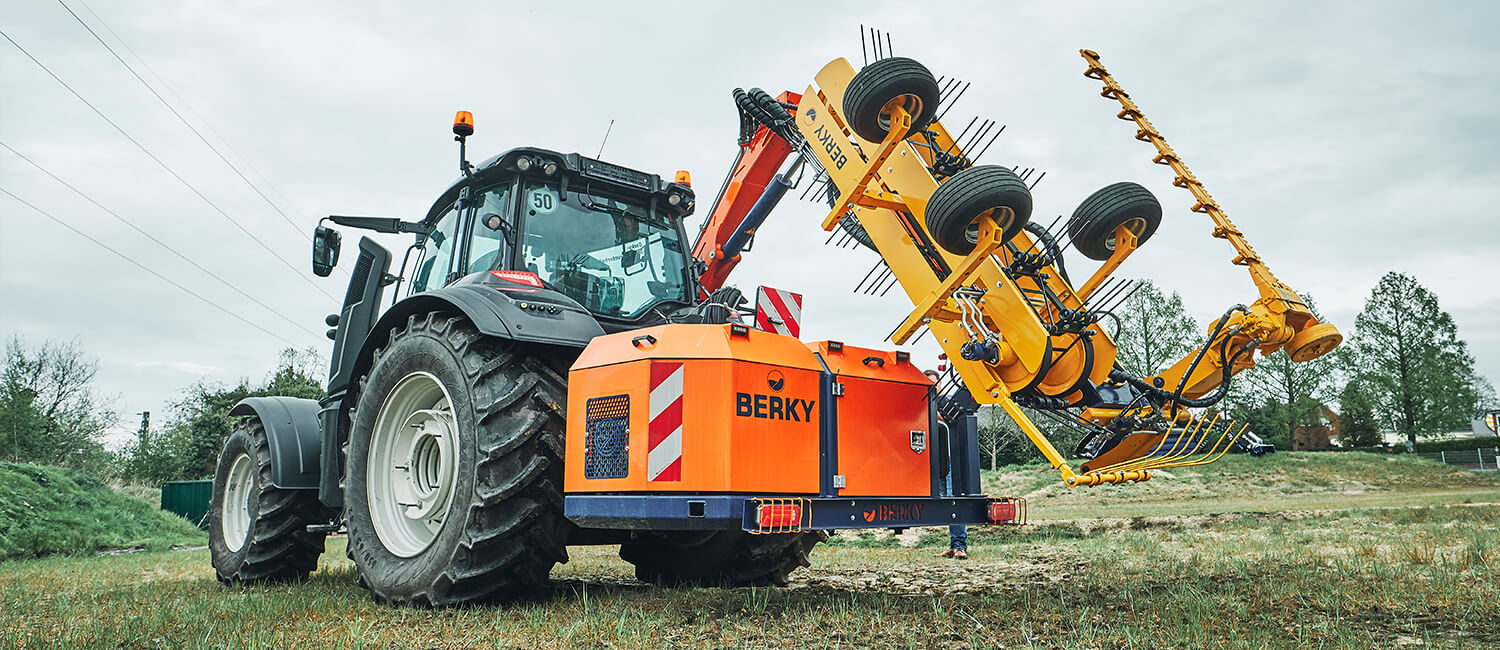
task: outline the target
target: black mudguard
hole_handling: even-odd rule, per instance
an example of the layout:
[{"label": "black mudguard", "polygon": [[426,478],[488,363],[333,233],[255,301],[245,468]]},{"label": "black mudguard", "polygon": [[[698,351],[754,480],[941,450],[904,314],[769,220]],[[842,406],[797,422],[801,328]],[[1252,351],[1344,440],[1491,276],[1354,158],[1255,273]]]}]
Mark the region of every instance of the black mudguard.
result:
[{"label": "black mudguard", "polygon": [[526,291],[514,289],[498,289],[490,284],[461,283],[407,297],[394,305],[382,315],[371,330],[354,367],[353,378],[363,377],[369,371],[374,349],[385,345],[391,331],[404,326],[408,319],[434,312],[466,315],[481,334],[511,340],[580,349],[605,332],[591,313],[563,294],[545,289]]},{"label": "black mudguard", "polygon": [[282,489],[315,489],[319,487],[320,458],[322,447],[321,429],[318,416],[320,407],[316,400],[286,397],[255,397],[243,399],[228,413],[232,416],[254,416],[259,418],[267,432],[271,462],[271,484]]}]

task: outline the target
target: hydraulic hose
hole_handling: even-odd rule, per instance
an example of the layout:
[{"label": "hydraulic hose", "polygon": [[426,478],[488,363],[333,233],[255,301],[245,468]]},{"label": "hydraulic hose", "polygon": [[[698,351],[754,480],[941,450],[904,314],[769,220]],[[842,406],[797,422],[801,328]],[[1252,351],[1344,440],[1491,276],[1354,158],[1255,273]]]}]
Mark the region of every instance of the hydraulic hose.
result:
[{"label": "hydraulic hose", "polygon": [[1072,285],[1066,270],[1062,253],[1055,240],[1045,228],[1036,222],[1028,221],[1024,228],[1028,232],[1036,236],[1038,240],[1051,258],[1055,267],[1068,286]]}]

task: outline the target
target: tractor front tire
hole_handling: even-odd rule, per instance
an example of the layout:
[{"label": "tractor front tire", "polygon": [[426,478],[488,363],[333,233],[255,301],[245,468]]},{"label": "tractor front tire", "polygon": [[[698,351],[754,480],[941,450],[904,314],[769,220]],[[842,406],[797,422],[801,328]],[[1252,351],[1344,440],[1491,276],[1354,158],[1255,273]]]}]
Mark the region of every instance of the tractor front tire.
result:
[{"label": "tractor front tire", "polygon": [[938,186],[931,196],[924,215],[927,227],[938,246],[950,253],[964,257],[973,250],[978,240],[978,222],[981,217],[989,215],[1001,230],[1001,241],[1007,241],[1024,228],[1032,212],[1032,199],[1028,186],[1011,169],[1001,166],[987,165],[971,167],[960,171]]},{"label": "tractor front tire", "polygon": [[1109,260],[1115,249],[1115,230],[1123,224],[1137,237],[1137,246],[1142,245],[1156,232],[1162,217],[1162,207],[1154,195],[1143,186],[1132,182],[1118,182],[1105,187],[1093,193],[1081,203],[1067,223],[1066,230],[1076,249],[1091,259],[1099,261]]},{"label": "tractor front tire", "polygon": [[861,69],[851,80],[845,90],[842,106],[847,124],[860,137],[870,142],[881,143],[889,133],[891,125],[891,113],[885,108],[891,101],[900,100],[903,108],[912,117],[908,137],[925,129],[935,118],[940,97],[940,88],[935,78],[927,68],[915,60],[901,57],[890,57],[873,62]]},{"label": "tractor front tire", "polygon": [[213,481],[209,524],[211,560],[218,579],[226,584],[305,579],[316,568],[318,559],[324,550],[325,534],[306,531],[309,524],[327,523],[329,516],[317,497],[317,490],[277,488],[271,484],[271,467],[268,436],[259,418],[248,418],[235,425],[220,456]]},{"label": "tractor front tire", "polygon": [[809,557],[814,545],[828,538],[823,532],[754,535],[740,530],[670,533],[641,539],[621,545],[620,557],[633,564],[637,578],[644,582],[668,586],[685,585],[731,587],[754,586],[786,586],[791,572],[810,565]]},{"label": "tractor front tire", "polygon": [[411,317],[376,354],[369,373],[361,382],[346,452],[345,491],[349,550],[361,583],[378,603],[442,606],[515,597],[528,587],[544,584],[553,565],[567,560],[565,547],[568,524],[563,517],[562,472],[566,364],[518,343],[483,336],[463,317],[432,314]]}]

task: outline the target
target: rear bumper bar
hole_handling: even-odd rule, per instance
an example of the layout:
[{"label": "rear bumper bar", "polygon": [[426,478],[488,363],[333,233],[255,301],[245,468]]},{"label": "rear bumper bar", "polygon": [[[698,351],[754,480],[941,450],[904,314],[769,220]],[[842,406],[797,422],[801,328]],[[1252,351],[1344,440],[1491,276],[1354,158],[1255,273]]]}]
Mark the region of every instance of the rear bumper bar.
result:
[{"label": "rear bumper bar", "polygon": [[[589,528],[662,531],[738,529],[759,533],[875,528],[898,528],[945,525],[1000,525],[1025,523],[1025,501],[1017,498],[976,496],[932,498],[755,496],[745,495],[613,495],[571,495],[565,497],[565,516],[577,525]],[[776,509],[773,513],[765,511],[763,507]]]}]

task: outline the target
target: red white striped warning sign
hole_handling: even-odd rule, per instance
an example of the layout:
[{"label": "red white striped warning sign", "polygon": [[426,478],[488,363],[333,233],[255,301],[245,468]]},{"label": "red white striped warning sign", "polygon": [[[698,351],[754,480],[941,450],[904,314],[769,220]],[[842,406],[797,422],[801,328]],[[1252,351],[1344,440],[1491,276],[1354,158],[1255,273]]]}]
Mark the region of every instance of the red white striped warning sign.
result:
[{"label": "red white striped warning sign", "polygon": [[647,481],[681,481],[683,406],[683,363],[652,363],[650,369],[649,420],[648,428]]},{"label": "red white striped warning sign", "polygon": [[800,322],[802,306],[802,294],[761,286],[758,290],[756,304],[756,327],[761,330],[795,337],[800,337]]}]

